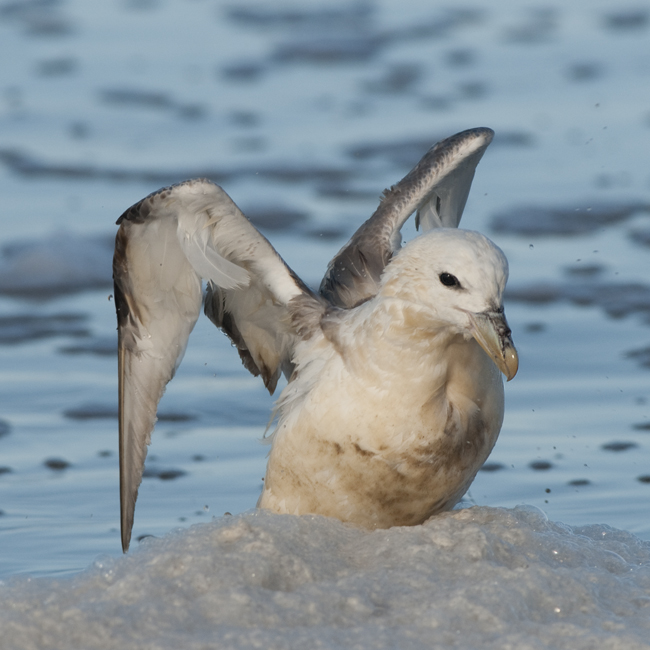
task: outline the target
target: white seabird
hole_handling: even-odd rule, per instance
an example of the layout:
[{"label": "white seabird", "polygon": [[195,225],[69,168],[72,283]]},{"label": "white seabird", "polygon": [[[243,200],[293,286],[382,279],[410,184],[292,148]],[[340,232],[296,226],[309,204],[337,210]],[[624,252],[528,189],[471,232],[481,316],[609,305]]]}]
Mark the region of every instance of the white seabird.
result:
[{"label": "white seabird", "polygon": [[[495,444],[502,423],[504,406],[502,373],[510,380],[517,372],[518,360],[501,303],[509,269],[504,254],[482,234],[457,229],[477,165],[494,134],[489,128],[476,128],[457,134],[435,145],[403,180],[384,193],[378,208],[331,261],[318,292],[308,289],[221,188],[205,180],[192,180],[155,192],[127,210],[118,221],[114,266],[115,298],[118,321],[120,498],[123,551],[129,546],[137,495],[159,401],[181,360],[203,302],[206,315],[232,339],[246,368],[274,392],[281,371],[289,379],[276,404],[277,420],[259,507],[280,513],[317,513],[370,528],[419,524],[437,512],[452,508],[462,497]],[[400,249],[402,225],[414,211],[424,233]],[[201,281],[209,282],[203,299]]]}]

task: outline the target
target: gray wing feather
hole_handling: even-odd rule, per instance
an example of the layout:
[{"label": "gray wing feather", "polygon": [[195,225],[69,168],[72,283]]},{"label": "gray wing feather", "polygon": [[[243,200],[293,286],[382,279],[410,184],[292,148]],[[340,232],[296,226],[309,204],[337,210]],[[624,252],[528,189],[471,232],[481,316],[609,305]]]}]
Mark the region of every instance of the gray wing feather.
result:
[{"label": "gray wing feather", "polygon": [[381,275],[385,267],[401,244],[401,228],[410,215],[417,211],[417,223],[424,231],[436,227],[458,227],[467,199],[476,167],[495,133],[489,128],[476,128],[461,132],[434,145],[413,169],[398,183],[384,192],[380,205],[375,212],[357,231],[330,263],[320,286],[320,294],[333,305],[344,308],[350,308],[374,296],[377,292]]},{"label": "gray wing feather", "polygon": [[201,280],[179,250],[175,229],[169,224],[154,221],[141,224],[124,223],[117,234],[114,261],[115,302],[118,320],[118,366],[120,488],[122,543],[124,550],[128,549],[138,489],[142,478],[146,450],[156,419],[157,404],[183,356],[189,335],[199,315],[201,302]]},{"label": "gray wing feather", "polygon": [[293,347],[302,334],[294,324],[305,301],[318,311],[325,308],[286,265],[270,244],[244,216],[223,190],[209,181],[186,182],[154,193],[129,209],[119,219],[113,268],[118,326],[118,350],[121,524],[123,550],[128,550],[138,489],[142,478],[146,450],[156,419],[158,402],[181,361],[191,332],[199,315],[202,300],[201,279],[207,279],[206,313],[236,344],[246,367],[256,375],[260,373],[272,393],[281,370],[290,372]]}]

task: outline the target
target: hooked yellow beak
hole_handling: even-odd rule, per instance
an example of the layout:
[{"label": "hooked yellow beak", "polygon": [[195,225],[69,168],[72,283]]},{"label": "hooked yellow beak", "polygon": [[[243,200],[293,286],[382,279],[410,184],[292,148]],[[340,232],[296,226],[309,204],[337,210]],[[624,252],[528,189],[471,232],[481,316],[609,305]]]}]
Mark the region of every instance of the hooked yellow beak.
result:
[{"label": "hooked yellow beak", "polygon": [[477,313],[468,312],[470,318],[472,333],[475,339],[509,381],[515,376],[518,370],[518,355],[511,337],[511,332],[502,309],[498,311],[492,311]]}]

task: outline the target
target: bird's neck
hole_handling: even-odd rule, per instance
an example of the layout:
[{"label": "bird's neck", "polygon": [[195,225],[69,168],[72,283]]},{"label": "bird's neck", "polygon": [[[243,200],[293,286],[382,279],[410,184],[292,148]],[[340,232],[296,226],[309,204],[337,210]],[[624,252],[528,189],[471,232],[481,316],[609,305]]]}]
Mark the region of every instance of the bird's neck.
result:
[{"label": "bird's neck", "polygon": [[449,346],[463,344],[463,339],[448,324],[431,318],[431,314],[418,305],[397,299],[385,299],[374,305],[372,300],[351,312],[334,327],[325,330],[326,335],[334,345],[351,372],[358,372],[367,377],[371,375],[396,377],[396,369],[412,369],[412,378],[414,382],[444,383],[449,372],[446,351]]}]

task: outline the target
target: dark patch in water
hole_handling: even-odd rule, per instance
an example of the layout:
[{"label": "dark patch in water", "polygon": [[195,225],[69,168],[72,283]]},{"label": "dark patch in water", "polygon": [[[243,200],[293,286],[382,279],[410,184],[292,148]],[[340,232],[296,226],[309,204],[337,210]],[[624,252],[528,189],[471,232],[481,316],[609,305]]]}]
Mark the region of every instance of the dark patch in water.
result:
[{"label": "dark patch in water", "polygon": [[637,479],[639,482],[647,484],[650,484],[650,475],[642,475],[637,478]]},{"label": "dark patch in water", "polygon": [[273,55],[273,60],[284,63],[290,62],[311,63],[332,63],[367,60],[376,54],[382,42],[380,35],[372,30],[374,7],[370,2],[356,2],[332,6],[323,5],[317,6],[275,7],[271,5],[231,6],[226,10],[228,19],[258,30],[282,30],[286,35],[284,41],[277,45]]},{"label": "dark patch in water", "polygon": [[650,15],[646,9],[625,9],[609,13],[603,17],[603,23],[606,29],[619,32],[644,30],[648,26]]},{"label": "dark patch in water", "polygon": [[184,179],[203,178],[222,184],[230,180],[256,177],[271,180],[292,183],[313,181],[320,182],[342,180],[355,176],[355,172],[351,170],[300,163],[282,162],[268,164],[264,166],[253,166],[224,170],[201,168],[180,170],[143,170],[120,168],[105,168],[82,163],[76,164],[47,162],[18,150],[0,149],[0,161],[13,172],[21,176],[69,179],[102,179],[123,182],[135,182],[160,185],[169,185]]},{"label": "dark patch in water", "polygon": [[633,350],[626,352],[626,357],[634,360],[638,363],[645,368],[650,368],[650,346],[647,347]]},{"label": "dark patch in water", "polygon": [[492,473],[493,472],[499,471],[506,468],[503,464],[496,462],[485,462],[480,469],[480,471],[488,472]]},{"label": "dark patch in water", "polygon": [[86,420],[101,419],[117,419],[118,415],[118,412],[116,407],[91,404],[87,404],[77,408],[67,409],[63,411],[63,416],[69,419],[84,421]]},{"label": "dark patch in water", "polygon": [[422,71],[421,66],[414,64],[392,64],[378,79],[364,82],[363,87],[368,93],[383,94],[388,94],[388,95],[405,93],[413,90],[418,82],[422,77]]},{"label": "dark patch in water", "polygon": [[319,6],[303,4],[292,7],[275,6],[271,4],[259,4],[246,6],[241,4],[233,5],[226,9],[226,14],[229,19],[247,26],[264,29],[279,28],[292,30],[298,28],[302,29],[311,28],[319,30],[340,29],[338,28],[356,29],[368,27],[374,12],[374,8],[372,2],[357,1],[334,6],[324,4]]},{"label": "dark patch in water", "polygon": [[173,412],[159,413],[157,417],[158,422],[181,423],[195,421],[196,417],[193,415],[185,413]]},{"label": "dark patch in water", "polygon": [[636,430],[650,432],[650,422],[642,422],[644,423],[640,423],[634,424],[632,428]]},{"label": "dark patch in water", "polygon": [[101,101],[107,104],[153,109],[167,109],[172,108],[175,104],[171,98],[166,93],[153,91],[149,91],[134,89],[107,89],[100,92],[99,96]]},{"label": "dark patch in water", "polygon": [[634,229],[629,232],[629,237],[634,243],[645,246],[650,247],[650,228],[646,229]]},{"label": "dark patch in water", "polygon": [[307,213],[287,207],[268,205],[256,205],[242,210],[253,224],[259,228],[272,231],[282,231],[291,229],[300,223],[304,223],[308,218]]},{"label": "dark patch in water", "polygon": [[484,98],[488,93],[488,87],[486,83],[482,81],[470,81],[459,84],[458,91],[461,99],[476,100]]},{"label": "dark patch in water", "polygon": [[461,7],[457,8],[446,8],[440,11],[438,15],[431,18],[421,20],[416,23],[386,31],[384,37],[385,42],[392,44],[403,42],[409,43],[419,39],[426,40],[449,38],[455,30],[465,27],[473,26],[484,21],[486,14],[483,10],[469,7]]},{"label": "dark patch in water", "polygon": [[220,74],[226,79],[230,81],[251,83],[259,81],[263,75],[268,71],[268,66],[263,63],[251,61],[252,62],[241,62],[222,67]]},{"label": "dark patch in water", "polygon": [[220,399],[202,403],[195,408],[200,412],[202,421],[210,423],[217,423],[221,426],[235,425],[240,426],[260,426],[264,428],[268,421],[270,410],[273,404],[273,398],[267,393],[258,394],[253,401],[247,392],[232,392],[230,393],[222,393]]},{"label": "dark patch in water", "polygon": [[15,0],[3,3],[0,7],[0,18],[14,21],[22,25],[28,35],[44,37],[56,37],[67,36],[74,31],[72,23],[61,11],[62,0]]},{"label": "dark patch in water", "polygon": [[453,99],[451,96],[439,95],[434,94],[434,95],[429,94],[421,97],[420,100],[420,104],[424,109],[434,111],[447,111],[453,106]]},{"label": "dark patch in water", "polygon": [[327,241],[335,241],[344,238],[347,232],[344,228],[330,227],[318,227],[311,230],[305,231],[305,235],[313,239],[321,239]]},{"label": "dark patch in water", "polygon": [[460,49],[454,49],[448,52],[445,56],[445,60],[448,65],[452,67],[467,67],[476,63],[477,56],[476,55],[476,51],[470,48],[462,48]]},{"label": "dark patch in water", "polygon": [[12,471],[14,470],[10,467],[6,466],[0,466],[0,476],[6,474],[14,472]]},{"label": "dark patch in water", "polygon": [[601,446],[602,449],[608,451],[617,452],[626,451],[630,449],[637,448],[638,446],[636,443],[627,441],[611,441],[613,442],[606,443]]},{"label": "dark patch in water", "polygon": [[334,6],[325,4],[307,7],[307,3],[289,8],[261,4],[250,6],[232,6],[227,11],[228,18],[250,28],[261,30],[281,30],[293,34],[298,31],[302,34],[315,40],[319,37],[341,34],[373,37],[383,44],[417,39],[441,38],[448,35],[452,29],[475,24],[483,19],[484,13],[480,10],[469,8],[444,9],[432,18],[421,20],[414,24],[381,31],[376,28],[374,22],[375,8],[372,2],[358,1]]},{"label": "dark patch in water", "polygon": [[509,132],[500,132],[495,135],[492,146],[527,147],[531,147],[535,145],[535,138],[533,134],[525,131],[513,131]]},{"label": "dark patch in water", "polygon": [[[68,163],[46,162],[21,151],[19,150],[0,150],[0,161],[14,173],[28,177],[45,177],[63,179],[103,179],[122,182],[132,181],[161,184],[170,184],[185,176],[181,174],[156,170],[129,170],[122,168],[100,168],[84,163],[74,164]],[[203,174],[203,176],[214,181],[216,177],[223,180],[219,173]]]},{"label": "dark patch in water", "polygon": [[237,126],[244,128],[248,128],[257,126],[260,124],[261,120],[259,113],[253,111],[243,110],[232,111],[229,117],[230,121]]},{"label": "dark patch in water", "polygon": [[603,227],[624,221],[640,212],[650,212],[650,204],[640,202],[623,204],[608,204],[586,201],[582,204],[588,207],[569,208],[530,206],[518,206],[496,215],[492,218],[491,227],[495,232],[527,236],[572,236],[592,233]]},{"label": "dark patch in water", "polygon": [[398,142],[392,142],[359,144],[349,148],[346,153],[353,158],[360,160],[366,160],[376,158],[388,158],[391,162],[403,165],[405,160],[409,160],[410,164],[422,157],[427,150],[436,142],[442,138],[433,136],[423,138],[403,140]]},{"label": "dark patch in water", "polygon": [[50,458],[45,460],[43,464],[48,468],[55,471],[63,471],[71,467],[71,463],[63,459],[59,458]]},{"label": "dark patch in water", "polygon": [[78,63],[76,59],[71,57],[62,57],[60,58],[52,58],[41,61],[37,64],[36,71],[39,76],[48,77],[55,77],[66,76],[76,72]]},{"label": "dark patch in water", "polygon": [[569,67],[567,75],[571,81],[581,82],[592,81],[604,75],[604,68],[600,63],[588,62],[576,63]]},{"label": "dark patch in water", "polygon": [[[263,5],[247,7],[233,6],[227,10],[227,17],[255,30],[280,30],[285,33],[272,54],[272,60],[281,64],[309,64],[324,65],[366,62],[376,57],[384,48],[401,42],[448,37],[453,30],[482,21],[483,13],[474,9],[444,9],[436,16],[408,25],[385,29],[377,27],[374,22],[374,6],[366,1],[336,6],[327,6],[280,8]],[[249,75],[254,79],[261,69],[248,62],[241,76],[235,67],[234,77],[246,80]]]},{"label": "dark patch in water", "polygon": [[529,333],[539,333],[545,331],[546,327],[546,324],[541,322],[535,322],[533,323],[529,323],[524,326],[524,330]]},{"label": "dark patch in water", "polygon": [[580,277],[592,278],[602,273],[605,269],[604,265],[596,264],[585,264],[583,265],[578,265],[567,267],[564,270],[567,274]]},{"label": "dark patch in water", "polygon": [[6,420],[0,419],[0,438],[1,438],[7,435],[11,432],[11,426]]},{"label": "dark patch in water", "polygon": [[174,480],[187,474],[185,471],[178,469],[166,469],[146,466],[143,472],[143,478],[155,478],[166,481]]},{"label": "dark patch in water", "polygon": [[101,90],[99,96],[103,103],[117,107],[172,111],[185,119],[196,119],[204,117],[208,111],[205,106],[194,104],[185,104],[178,102],[165,92],[123,88]]},{"label": "dark patch in water", "polygon": [[650,323],[650,286],[635,283],[573,282],[558,283],[546,282],[541,282],[524,286],[514,287],[507,290],[506,295],[507,300],[533,304],[546,304],[555,302],[566,301],[579,306],[597,306],[604,310],[609,317],[619,318],[635,314],[643,316],[646,321]]},{"label": "dark patch in water", "polygon": [[542,460],[536,460],[538,461],[533,461],[529,463],[529,467],[534,470],[539,471],[545,471],[551,469],[553,466],[551,462]]},{"label": "dark patch in water", "polygon": [[575,486],[577,487],[590,485],[591,483],[592,482],[587,479],[575,479],[568,482],[568,485]]},{"label": "dark patch in water", "polygon": [[26,314],[14,316],[0,317],[0,344],[18,344],[58,336],[84,337],[89,335],[89,330],[83,326],[87,319],[87,315],[79,314],[60,313],[44,316]]},{"label": "dark patch in water", "polygon": [[258,135],[246,135],[242,136],[235,136],[230,141],[231,148],[239,152],[261,152],[268,148],[268,142],[262,137]]},{"label": "dark patch in water", "polygon": [[63,354],[74,355],[86,354],[105,357],[111,357],[116,355],[117,351],[117,340],[116,336],[101,338],[93,338],[86,342],[59,347],[58,351]]},{"label": "dark patch in water", "polygon": [[[116,406],[110,406],[98,404],[87,404],[81,406],[63,411],[64,417],[75,420],[81,421],[97,419],[118,419],[118,410]],[[180,423],[194,421],[196,417],[187,413],[171,412],[158,413],[157,422]]]},{"label": "dark patch in water", "polygon": [[311,166],[298,163],[295,164],[289,163],[270,164],[265,167],[254,167],[249,169],[243,168],[233,173],[238,176],[258,176],[262,178],[287,182],[322,181],[332,181],[345,179],[355,175],[351,171],[339,168]]},{"label": "dark patch in water", "polygon": [[183,104],[177,106],[177,116],[184,120],[197,120],[205,118],[209,112],[207,106],[200,104]]},{"label": "dark patch in water", "polygon": [[18,241],[3,246],[0,258],[0,294],[35,300],[51,299],[62,295],[92,289],[112,287],[112,272],[111,268],[114,242],[114,236],[84,236],[66,232],[60,232],[34,240]]},{"label": "dark patch in water", "polygon": [[91,132],[90,126],[84,121],[76,120],[69,125],[68,130],[69,134],[72,139],[79,140],[83,140],[88,138]]},{"label": "dark patch in water", "polygon": [[558,27],[557,16],[557,11],[553,8],[542,8],[529,9],[527,20],[516,26],[509,27],[504,34],[505,40],[513,43],[529,45],[547,42],[554,37]]},{"label": "dark patch in water", "polygon": [[364,187],[348,182],[348,178],[343,180],[326,182],[318,184],[316,191],[319,196],[325,197],[330,199],[353,200],[373,200],[378,203],[380,199],[380,192],[374,187]]},{"label": "dark patch in water", "polygon": [[282,63],[311,63],[324,64],[362,62],[368,61],[377,54],[384,41],[381,37],[371,34],[357,34],[350,32],[349,34],[329,35],[323,35],[313,38],[306,37],[288,41],[277,46],[273,54],[273,60]]},{"label": "dark patch in water", "polygon": [[102,450],[98,452],[98,456],[102,458],[105,458],[113,456],[113,451],[109,450]]}]

